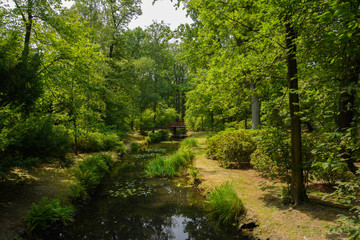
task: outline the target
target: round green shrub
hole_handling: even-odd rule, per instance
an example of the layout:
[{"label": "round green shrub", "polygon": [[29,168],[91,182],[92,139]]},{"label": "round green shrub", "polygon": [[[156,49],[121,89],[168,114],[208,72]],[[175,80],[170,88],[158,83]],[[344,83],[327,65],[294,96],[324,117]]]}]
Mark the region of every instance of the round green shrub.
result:
[{"label": "round green shrub", "polygon": [[209,138],[206,142],[207,147],[206,152],[207,157],[215,159],[229,163],[233,162],[238,163],[250,163],[250,155],[255,151],[256,147],[256,143],[249,131],[243,130],[226,130],[228,131],[223,131]]}]

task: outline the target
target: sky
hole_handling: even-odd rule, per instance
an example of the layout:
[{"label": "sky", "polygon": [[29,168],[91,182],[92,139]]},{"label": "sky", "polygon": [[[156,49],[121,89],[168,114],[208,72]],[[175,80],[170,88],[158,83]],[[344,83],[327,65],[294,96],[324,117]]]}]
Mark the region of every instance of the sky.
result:
[{"label": "sky", "polygon": [[192,19],[186,16],[186,10],[182,10],[182,6],[176,10],[173,3],[169,0],[158,0],[153,6],[152,4],[153,0],[142,0],[142,10],[143,14],[136,19],[132,20],[128,27],[131,29],[138,27],[145,28],[150,25],[151,25],[153,20],[155,20],[160,23],[162,20],[166,23],[170,24],[170,28],[173,30],[177,28],[181,24],[188,23],[192,23]]}]

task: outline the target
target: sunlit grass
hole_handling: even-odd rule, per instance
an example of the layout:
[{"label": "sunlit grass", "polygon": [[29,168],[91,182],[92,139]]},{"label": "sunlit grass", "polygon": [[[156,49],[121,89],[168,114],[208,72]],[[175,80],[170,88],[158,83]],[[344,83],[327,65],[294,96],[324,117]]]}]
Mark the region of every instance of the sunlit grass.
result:
[{"label": "sunlit grass", "polygon": [[145,172],[147,176],[154,177],[156,176],[161,177],[174,177],[180,174],[184,167],[185,167],[190,164],[194,156],[189,148],[180,148],[176,153],[172,155],[167,157],[161,156],[162,157],[157,157],[149,162],[146,168]]}]

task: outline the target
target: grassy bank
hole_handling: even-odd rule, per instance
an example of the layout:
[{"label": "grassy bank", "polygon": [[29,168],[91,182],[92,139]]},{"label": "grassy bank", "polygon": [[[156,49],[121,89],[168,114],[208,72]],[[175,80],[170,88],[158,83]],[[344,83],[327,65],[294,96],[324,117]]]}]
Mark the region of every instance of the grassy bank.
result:
[{"label": "grassy bank", "polygon": [[194,166],[199,169],[199,173],[201,182],[198,186],[204,195],[208,195],[213,189],[222,185],[227,182],[231,182],[238,196],[242,201],[246,209],[246,217],[255,221],[259,226],[254,230],[254,234],[261,239],[291,239],[295,240],[302,239],[312,239],[316,240],[329,239],[346,239],[346,237],[336,234],[330,234],[327,226],[334,225],[337,218],[337,214],[346,213],[346,211],[342,206],[321,199],[321,193],[316,185],[310,186],[309,195],[309,203],[302,205],[295,209],[281,203],[281,196],[284,185],[278,182],[273,182],[261,177],[258,173],[251,169],[244,170],[240,169],[226,169],[218,166],[218,161],[208,159],[205,156],[205,141],[208,133],[192,133],[191,136],[197,139],[199,146],[194,148],[195,157],[194,162]]}]

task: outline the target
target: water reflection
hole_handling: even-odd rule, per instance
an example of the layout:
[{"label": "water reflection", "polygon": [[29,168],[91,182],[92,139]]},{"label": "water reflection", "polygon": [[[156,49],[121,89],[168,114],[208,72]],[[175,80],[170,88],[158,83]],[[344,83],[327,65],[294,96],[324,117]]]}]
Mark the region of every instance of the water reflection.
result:
[{"label": "water reflection", "polygon": [[[89,205],[82,207],[73,224],[50,234],[44,239],[93,239],[91,240],[110,239],[139,239],[143,240],[152,239],[156,240],[189,239],[195,239],[199,240],[204,239],[248,239],[237,232],[228,230],[219,229],[205,217],[204,202],[202,198],[194,188],[178,187],[177,184],[167,179],[148,179],[143,176],[143,166],[149,158],[149,154],[145,153],[142,158],[137,155],[130,156],[116,167],[102,190],[94,200]],[[131,185],[135,189],[139,187],[150,188],[152,193],[144,195],[137,195],[125,197],[112,197],[108,194],[109,190],[114,189],[117,183],[131,181]],[[161,149],[165,149],[169,152],[176,150],[176,145],[172,144],[157,146]]]}]

